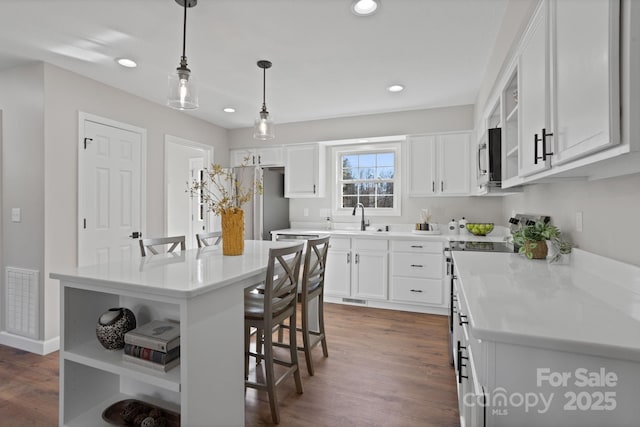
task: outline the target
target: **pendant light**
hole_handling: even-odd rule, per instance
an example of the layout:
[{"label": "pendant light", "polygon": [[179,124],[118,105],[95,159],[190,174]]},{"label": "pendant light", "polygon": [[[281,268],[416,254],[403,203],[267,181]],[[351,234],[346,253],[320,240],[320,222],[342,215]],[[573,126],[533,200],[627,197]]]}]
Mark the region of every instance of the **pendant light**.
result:
[{"label": "pendant light", "polygon": [[182,54],[179,66],[174,74],[169,76],[169,93],[167,103],[170,107],[182,110],[198,109],[198,99],[197,88],[187,64],[187,60],[185,52],[186,48],[187,8],[196,6],[198,0],[175,0],[179,5],[184,7],[183,32],[183,39]]},{"label": "pendant light", "polygon": [[269,140],[274,138],[274,122],[269,118],[269,114],[266,107],[266,70],[272,66],[271,62],[267,60],[261,60],[257,62],[258,67],[263,70],[263,101],[262,108],[259,114],[259,118],[255,120],[254,129],[254,138],[261,140]]}]

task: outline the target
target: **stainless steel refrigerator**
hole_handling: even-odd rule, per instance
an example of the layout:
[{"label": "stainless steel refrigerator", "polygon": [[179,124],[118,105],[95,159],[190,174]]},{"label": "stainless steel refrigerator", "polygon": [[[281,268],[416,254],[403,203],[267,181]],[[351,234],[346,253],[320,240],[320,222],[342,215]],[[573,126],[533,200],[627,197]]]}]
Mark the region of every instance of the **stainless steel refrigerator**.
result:
[{"label": "stainless steel refrigerator", "polygon": [[290,228],[289,215],[289,199],[284,197],[284,168],[252,167],[237,167],[233,169],[236,178],[245,183],[249,183],[254,180],[261,179],[263,184],[263,195],[254,195],[251,201],[243,205],[245,224],[245,239],[260,240],[271,240],[271,231],[281,229]]}]

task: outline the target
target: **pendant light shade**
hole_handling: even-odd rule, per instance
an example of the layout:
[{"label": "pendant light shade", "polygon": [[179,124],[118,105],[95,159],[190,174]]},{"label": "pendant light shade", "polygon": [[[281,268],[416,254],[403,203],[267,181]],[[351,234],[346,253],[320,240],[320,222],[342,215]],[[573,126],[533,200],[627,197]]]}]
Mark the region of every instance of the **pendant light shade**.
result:
[{"label": "pendant light shade", "polygon": [[269,113],[266,107],[266,69],[272,67],[272,62],[265,60],[261,60],[257,62],[258,67],[263,70],[263,101],[262,108],[259,114],[259,118],[255,119],[254,130],[254,138],[261,140],[269,140],[275,138],[275,126],[273,121],[269,117]]},{"label": "pendant light shade", "polygon": [[198,96],[196,84],[187,63],[186,53],[186,28],[187,8],[196,6],[198,0],[174,0],[184,8],[183,31],[183,45],[182,54],[179,65],[174,74],[170,75],[168,80],[169,88],[167,103],[170,107],[181,110],[198,109]]}]

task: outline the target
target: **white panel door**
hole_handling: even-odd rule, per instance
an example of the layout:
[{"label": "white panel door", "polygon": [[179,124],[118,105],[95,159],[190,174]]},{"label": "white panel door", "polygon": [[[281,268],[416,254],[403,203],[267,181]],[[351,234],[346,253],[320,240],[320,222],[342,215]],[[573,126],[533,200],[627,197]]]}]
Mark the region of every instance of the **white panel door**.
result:
[{"label": "white panel door", "polygon": [[79,187],[80,227],[78,245],[78,265],[82,266],[121,260],[130,258],[133,251],[139,252],[138,240],[131,237],[133,233],[141,231],[141,208],[143,201],[141,197],[142,143],[143,137],[140,133],[90,121],[84,120],[84,147],[80,149]]},{"label": "white panel door", "polygon": [[[189,233],[187,234],[185,243],[187,248],[196,248],[197,244],[195,234],[202,233],[207,231],[207,221],[209,213],[205,204],[203,204],[202,197],[189,197],[190,205],[190,220]],[[204,180],[204,159],[201,157],[198,157],[189,159],[189,176],[191,183],[195,180],[202,181]]]},{"label": "white panel door", "polygon": [[[519,140],[519,176],[525,176],[550,168],[550,156],[545,161],[541,159],[543,151],[542,142],[542,129],[552,132],[548,125],[547,115],[549,106],[548,92],[547,43],[547,9],[545,0],[538,9],[525,36],[520,57],[518,95],[519,99],[520,127],[521,134]],[[547,139],[547,152],[553,152],[551,142]]]}]

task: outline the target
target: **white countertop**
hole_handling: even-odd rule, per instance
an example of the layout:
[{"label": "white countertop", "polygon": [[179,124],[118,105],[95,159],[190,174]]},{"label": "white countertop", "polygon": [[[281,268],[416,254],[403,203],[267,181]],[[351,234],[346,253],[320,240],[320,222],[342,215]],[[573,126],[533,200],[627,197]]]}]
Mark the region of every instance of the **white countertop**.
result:
[{"label": "white countertop", "polygon": [[452,252],[458,276],[458,283],[467,300],[467,306],[460,309],[467,313],[472,335],[480,340],[495,341],[631,360],[640,361],[640,268],[601,257],[574,249],[571,265],[549,264],[543,260],[530,260],[519,254],[472,252]]},{"label": "white countertop", "polygon": [[483,241],[500,242],[504,241],[506,236],[497,234],[484,236],[475,236],[469,233],[461,234],[449,234],[445,233],[437,234],[415,233],[412,231],[377,231],[374,226],[366,231],[362,231],[353,229],[331,229],[333,230],[321,229],[294,228],[271,231],[272,235],[277,234],[316,235],[328,235],[340,237],[353,237],[369,239],[391,239],[404,240],[419,239],[443,241]]},{"label": "white countertop", "polygon": [[290,246],[296,242],[245,241],[244,254],[239,256],[222,256],[221,246],[212,246],[199,249],[192,249],[179,253],[168,253],[143,257],[137,253],[126,261],[75,268],[67,271],[50,273],[50,278],[115,290],[123,290],[170,297],[190,298],[262,274],[266,274],[269,248]]}]

